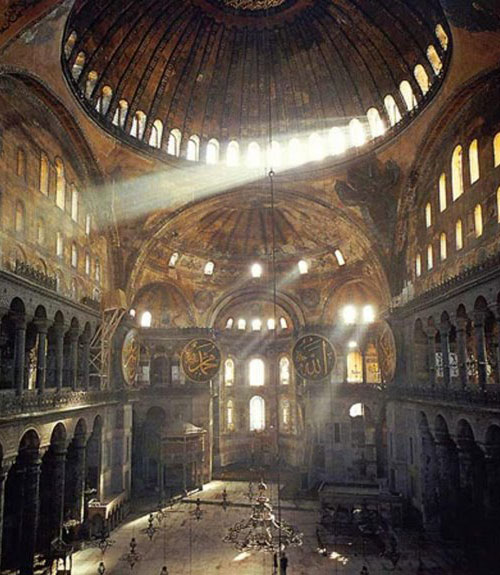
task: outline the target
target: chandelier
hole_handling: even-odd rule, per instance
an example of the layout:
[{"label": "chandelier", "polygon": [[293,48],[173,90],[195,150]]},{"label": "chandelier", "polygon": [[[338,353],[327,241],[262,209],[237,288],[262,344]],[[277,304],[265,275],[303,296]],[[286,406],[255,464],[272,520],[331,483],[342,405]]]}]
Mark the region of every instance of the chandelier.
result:
[{"label": "chandelier", "polygon": [[260,551],[272,553],[281,553],[286,547],[302,545],[302,534],[294,527],[282,520],[278,521],[275,516],[273,509],[266,494],[267,488],[266,483],[260,482],[258,489],[258,495],[252,508],[252,512],[249,518],[240,521],[230,527],[224,541],[231,544],[239,551]]},{"label": "chandelier", "polygon": [[286,0],[222,0],[223,4],[231,8],[239,10],[265,10],[277,7],[284,3]]}]

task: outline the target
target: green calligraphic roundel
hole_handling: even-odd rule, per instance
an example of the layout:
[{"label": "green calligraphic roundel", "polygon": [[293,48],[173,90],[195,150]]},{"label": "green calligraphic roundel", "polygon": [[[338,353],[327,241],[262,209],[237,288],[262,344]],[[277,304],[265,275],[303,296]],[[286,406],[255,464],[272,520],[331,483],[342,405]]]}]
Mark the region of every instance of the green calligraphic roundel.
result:
[{"label": "green calligraphic roundel", "polygon": [[214,378],[217,374],[220,368],[221,362],[221,354],[219,349],[211,339],[192,339],[184,348],[181,355],[181,362],[182,368],[186,377],[195,382],[207,382]]},{"label": "green calligraphic roundel", "polygon": [[334,350],[330,342],[324,337],[318,335],[310,334],[302,337],[296,342],[292,352],[294,366],[297,373],[304,379],[316,381],[326,378],[332,371],[335,365],[336,358]]}]

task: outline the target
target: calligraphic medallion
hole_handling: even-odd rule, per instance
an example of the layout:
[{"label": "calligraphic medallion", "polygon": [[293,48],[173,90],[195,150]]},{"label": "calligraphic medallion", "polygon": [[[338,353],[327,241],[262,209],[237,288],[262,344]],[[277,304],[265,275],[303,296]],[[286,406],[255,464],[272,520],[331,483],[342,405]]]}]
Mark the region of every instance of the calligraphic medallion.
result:
[{"label": "calligraphic medallion", "polygon": [[135,382],[137,375],[139,363],[139,358],[140,348],[137,330],[131,328],[127,333],[123,341],[121,353],[121,361],[122,373],[125,381],[128,385],[132,385]]},{"label": "calligraphic medallion", "polygon": [[182,368],[186,376],[191,380],[195,382],[207,382],[213,379],[220,369],[221,359],[220,350],[212,340],[204,339],[192,339],[184,348],[181,355],[181,362]]},{"label": "calligraphic medallion", "polygon": [[335,366],[335,353],[331,344],[326,338],[318,335],[311,334],[301,337],[295,344],[292,355],[295,369],[302,378],[315,381],[323,379],[329,375]]}]

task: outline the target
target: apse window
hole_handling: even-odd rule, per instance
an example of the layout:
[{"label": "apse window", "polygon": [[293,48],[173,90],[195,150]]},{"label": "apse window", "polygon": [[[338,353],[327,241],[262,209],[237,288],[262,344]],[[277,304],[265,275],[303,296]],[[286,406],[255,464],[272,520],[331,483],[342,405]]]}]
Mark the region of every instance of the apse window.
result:
[{"label": "apse window", "polygon": [[65,201],[66,185],[64,168],[64,164],[60,158],[56,158],[55,162],[56,170],[56,206],[63,210],[65,209]]},{"label": "apse window", "polygon": [[308,263],[304,260],[300,260],[298,263],[298,269],[300,274],[302,275],[307,274],[309,270],[308,267]]},{"label": "apse window", "polygon": [[422,259],[420,254],[417,254],[415,262],[415,269],[416,277],[420,277],[422,273]]},{"label": "apse window", "polygon": [[430,203],[427,203],[425,209],[425,218],[426,228],[430,228],[432,224],[432,208]]},{"label": "apse window", "polygon": [[246,331],[246,320],[243,318],[239,318],[238,321],[237,326],[238,330],[244,331],[245,329]]},{"label": "apse window", "polygon": [[356,323],[357,317],[357,309],[352,305],[348,305],[343,308],[341,313],[344,324],[348,325],[352,325]]},{"label": "apse window", "polygon": [[141,316],[140,321],[140,326],[146,328],[150,328],[152,323],[152,314],[148,311],[144,311]]},{"label": "apse window", "polygon": [[85,232],[87,236],[89,236],[91,232],[91,215],[89,214],[86,215],[85,224]]},{"label": "apse window", "polygon": [[463,148],[459,145],[454,148],[452,159],[452,195],[453,201],[457,200],[464,192],[463,172]]},{"label": "apse window", "polygon": [[334,254],[336,258],[337,262],[339,266],[344,266],[346,262],[342,252],[338,249],[336,250],[335,250]]},{"label": "apse window", "polygon": [[254,263],[251,267],[251,274],[253,278],[259,278],[262,276],[263,270],[262,266],[258,263]]},{"label": "apse window", "polygon": [[440,177],[439,180],[439,206],[440,212],[446,211],[447,205],[446,181],[446,176],[444,172]]},{"label": "apse window", "polygon": [[279,366],[280,382],[281,385],[288,385],[290,382],[290,361],[288,357],[284,356],[280,358]]},{"label": "apse window", "polygon": [[440,259],[443,261],[447,259],[447,238],[445,233],[443,231],[440,236]]},{"label": "apse window", "polygon": [[259,396],[253,396],[250,401],[250,431],[261,431],[265,429],[265,402],[263,398]]},{"label": "apse window", "polygon": [[269,318],[267,321],[267,329],[270,330],[275,330],[276,324],[275,319],[273,318]]},{"label": "apse window", "polygon": [[169,264],[168,264],[170,268],[175,268],[176,265],[179,258],[179,254],[178,252],[174,252],[170,257],[169,262]]},{"label": "apse window", "polygon": [[473,184],[479,180],[480,176],[479,157],[478,142],[477,138],[470,143],[469,149],[469,159],[470,179],[470,183]]},{"label": "apse window", "polygon": [[463,247],[463,227],[462,220],[458,219],[456,223],[455,230],[456,250],[461,250]]},{"label": "apse window", "polygon": [[493,143],[494,159],[494,167],[496,167],[500,166],[500,132],[495,135]]},{"label": "apse window", "polygon": [[78,222],[79,204],[79,193],[75,186],[73,184],[71,187],[71,217],[74,222]]},{"label": "apse window", "polygon": [[367,305],[363,307],[363,323],[368,324],[373,323],[375,320],[375,310],[373,306],[371,305]]},{"label": "apse window", "polygon": [[430,270],[432,269],[434,265],[433,254],[433,248],[431,244],[429,244],[427,248],[427,269]]},{"label": "apse window", "polygon": [[63,256],[63,237],[61,232],[57,232],[56,235],[56,254],[59,258]]},{"label": "apse window", "polygon": [[234,427],[234,416],[233,418],[234,410],[233,402],[234,401],[230,400],[227,403],[227,425],[228,431],[232,431]]},{"label": "apse window", "polygon": [[264,386],[265,378],[265,368],[264,361],[259,358],[253,358],[249,363],[249,384],[253,387],[257,387]]},{"label": "apse window", "polygon": [[349,411],[349,414],[351,418],[360,417],[364,417],[365,413],[364,405],[362,403],[359,403],[352,405]]},{"label": "apse window", "polygon": [[207,276],[212,276],[214,272],[214,267],[215,265],[213,261],[208,261],[205,265],[204,270],[204,274]]},{"label": "apse window", "polygon": [[229,358],[225,361],[224,372],[224,381],[226,386],[232,386],[234,382],[234,361],[230,358]]},{"label": "apse window", "polygon": [[283,331],[284,330],[288,329],[288,323],[285,317],[280,317],[280,327]]},{"label": "apse window", "polygon": [[40,158],[40,177],[39,186],[40,192],[46,196],[48,196],[49,192],[49,162],[48,158],[46,154],[42,152]]},{"label": "apse window", "polygon": [[251,323],[252,331],[261,331],[262,327],[262,321],[258,318],[254,318]]},{"label": "apse window", "polygon": [[482,208],[481,204],[477,204],[474,209],[474,221],[475,237],[478,238],[483,234],[483,221]]},{"label": "apse window", "polygon": [[226,325],[226,329],[232,329],[234,324],[234,319],[231,317],[227,319]]},{"label": "apse window", "polygon": [[290,427],[291,419],[291,408],[290,401],[286,399],[282,400],[282,424],[284,428],[288,428]]}]

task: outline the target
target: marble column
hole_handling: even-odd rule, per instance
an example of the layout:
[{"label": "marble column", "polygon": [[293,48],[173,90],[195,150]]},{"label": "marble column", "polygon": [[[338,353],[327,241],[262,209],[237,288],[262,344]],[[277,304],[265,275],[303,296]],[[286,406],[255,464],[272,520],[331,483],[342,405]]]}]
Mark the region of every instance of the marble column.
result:
[{"label": "marble column", "polygon": [[450,373],[449,355],[450,349],[449,339],[450,331],[450,326],[448,322],[440,324],[440,333],[441,347],[443,366],[443,379],[445,387],[449,387],[451,382]]},{"label": "marble column", "polygon": [[55,538],[60,538],[62,533],[62,527],[64,516],[65,475],[66,456],[67,452],[65,444],[53,445],[51,448],[51,495],[50,499],[51,505],[51,509],[49,521],[50,541]]},{"label": "marble column", "polygon": [[427,350],[428,360],[429,376],[430,384],[433,388],[436,384],[437,377],[436,370],[436,344],[435,340],[437,332],[436,328],[430,326],[427,331]]},{"label": "marble column", "polygon": [[66,470],[66,511],[70,517],[82,523],[84,514],[84,497],[86,469],[86,447],[85,436],[76,436],[73,441],[70,448],[71,453],[68,454]]},{"label": "marble column", "polygon": [[478,380],[479,386],[483,389],[485,388],[487,379],[486,358],[486,347],[485,324],[485,313],[482,311],[474,311],[474,329],[476,348],[478,372]]},{"label": "marble column", "polygon": [[22,519],[20,537],[20,575],[33,575],[34,569],[34,558],[36,547],[37,531],[39,515],[39,490],[40,468],[41,462],[38,449],[35,450],[27,449],[24,458],[24,489],[23,498]]},{"label": "marble column", "polygon": [[69,382],[72,390],[77,390],[78,374],[78,347],[79,333],[77,328],[71,328],[69,331],[70,346],[69,355],[70,353],[69,364]]},{"label": "marble column", "polygon": [[35,321],[38,333],[37,367],[36,374],[36,387],[39,394],[45,393],[47,365],[47,341],[48,325],[46,320]]},{"label": "marble column", "polygon": [[24,316],[17,316],[14,321],[14,328],[15,332],[14,343],[14,382],[16,393],[17,395],[21,395],[24,389],[25,371],[26,328],[26,320]]},{"label": "marble column", "polygon": [[468,320],[465,318],[457,318],[457,326],[456,330],[457,338],[457,353],[459,376],[459,381],[462,388],[466,387],[468,383],[467,362],[467,334],[466,332]]},{"label": "marble column", "polygon": [[54,325],[55,351],[55,384],[56,390],[59,394],[62,390],[63,386],[63,378],[64,356],[64,325]]},{"label": "marble column", "polygon": [[2,555],[2,544],[3,528],[4,512],[5,490],[5,485],[9,471],[15,460],[4,460],[0,468],[0,559]]}]

